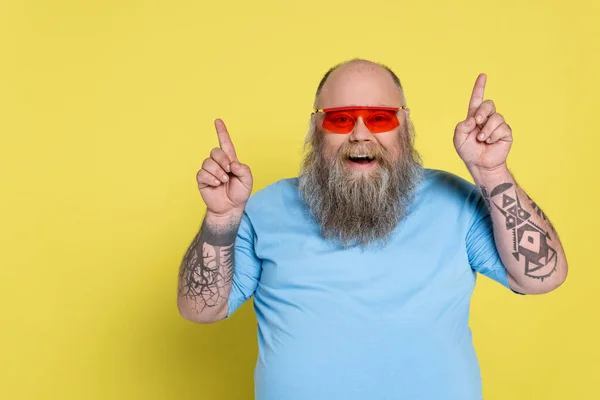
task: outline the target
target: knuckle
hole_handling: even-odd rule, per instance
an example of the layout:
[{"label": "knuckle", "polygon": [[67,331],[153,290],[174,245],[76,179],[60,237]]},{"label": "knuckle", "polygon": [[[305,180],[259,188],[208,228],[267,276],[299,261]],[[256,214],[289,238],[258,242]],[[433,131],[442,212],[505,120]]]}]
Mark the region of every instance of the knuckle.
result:
[{"label": "knuckle", "polygon": [[208,175],[205,170],[201,170],[197,173],[196,177],[198,182],[207,182],[208,180]]},{"label": "knuckle", "polygon": [[220,165],[223,165],[229,162],[229,158],[223,150],[219,148],[215,148],[211,153],[211,158],[215,161]]},{"label": "knuckle", "polygon": [[240,164],[239,170],[239,174],[242,175],[247,175],[251,172],[250,171],[249,167],[243,164]]}]

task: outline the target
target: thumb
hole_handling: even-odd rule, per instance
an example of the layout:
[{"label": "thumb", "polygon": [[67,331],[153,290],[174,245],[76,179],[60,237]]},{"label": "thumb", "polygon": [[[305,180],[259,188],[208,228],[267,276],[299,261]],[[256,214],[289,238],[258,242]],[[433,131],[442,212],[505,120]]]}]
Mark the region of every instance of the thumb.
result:
[{"label": "thumb", "polygon": [[252,175],[249,167],[248,166],[237,161],[233,161],[231,164],[231,172],[246,186],[250,186],[251,188],[252,182]]},{"label": "thumb", "polygon": [[464,121],[463,121],[458,124],[457,125],[455,129],[455,136],[467,136],[474,130],[476,126],[474,117],[469,117]]}]

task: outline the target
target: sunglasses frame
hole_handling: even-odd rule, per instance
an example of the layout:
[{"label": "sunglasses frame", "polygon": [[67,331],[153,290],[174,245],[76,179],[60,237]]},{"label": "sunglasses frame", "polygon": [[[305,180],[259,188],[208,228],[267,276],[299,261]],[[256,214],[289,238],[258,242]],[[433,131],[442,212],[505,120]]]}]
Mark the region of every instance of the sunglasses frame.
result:
[{"label": "sunglasses frame", "polygon": [[[396,107],[374,106],[350,106],[338,107],[319,109],[314,109],[312,113],[313,115],[318,113],[322,113],[326,114],[330,112],[344,111],[361,110],[387,111],[392,111],[396,114],[400,109],[404,110],[408,108],[405,104],[404,106]],[[347,134],[351,132],[331,132],[338,134]]]},{"label": "sunglasses frame", "polygon": [[362,109],[374,110],[389,111],[393,111],[397,112],[401,109],[407,109],[407,106],[394,107],[374,106],[346,106],[342,107],[338,107],[319,109],[314,109],[312,114],[332,112],[339,111],[348,111]]}]

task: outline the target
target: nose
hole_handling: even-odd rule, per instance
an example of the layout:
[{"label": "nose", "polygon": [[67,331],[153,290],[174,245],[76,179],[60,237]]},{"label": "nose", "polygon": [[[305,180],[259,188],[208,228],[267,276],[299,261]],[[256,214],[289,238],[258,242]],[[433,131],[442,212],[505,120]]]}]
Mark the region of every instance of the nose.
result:
[{"label": "nose", "polygon": [[350,141],[354,142],[369,141],[374,140],[373,134],[370,132],[364,123],[362,117],[359,117],[353,130],[350,135]]}]

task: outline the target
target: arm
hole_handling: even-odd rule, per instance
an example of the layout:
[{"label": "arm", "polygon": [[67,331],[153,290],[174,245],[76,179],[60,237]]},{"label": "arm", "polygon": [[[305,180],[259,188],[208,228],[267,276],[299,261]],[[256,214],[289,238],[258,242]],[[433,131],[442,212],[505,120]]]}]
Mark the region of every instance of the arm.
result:
[{"label": "arm", "polygon": [[517,184],[507,168],[506,160],[513,142],[512,129],[497,111],[492,100],[483,100],[486,78],[486,74],[479,74],[472,92],[466,119],[457,124],[454,135],[454,145],[459,155],[464,162],[478,187],[491,215],[496,249],[507,271],[509,284],[512,289],[523,294],[535,294],[548,292],[558,287],[565,281],[567,274],[567,264],[564,252],[558,237],[546,216],[524,191]]},{"label": "arm", "polygon": [[195,237],[188,249],[180,266],[177,303],[180,314],[190,321],[202,323],[215,322],[228,316],[228,301],[232,288],[234,268],[235,242],[245,208],[251,192],[253,181],[251,171],[247,165],[239,163],[233,144],[223,121],[218,119],[214,122],[220,146],[212,150],[209,157],[205,159],[197,176],[198,188],[207,208],[206,215],[199,233]]},{"label": "arm", "polygon": [[201,323],[215,322],[224,319],[228,314],[227,301],[231,291],[234,268],[235,241],[241,218],[241,214],[224,217],[215,216],[208,211],[201,228],[189,247],[184,257],[180,267],[178,287],[178,308],[181,315],[188,320]]},{"label": "arm", "polygon": [[518,185],[506,167],[504,166],[496,170],[484,172],[473,170],[472,174],[492,217],[495,241],[497,250],[507,271],[509,284],[513,290],[525,294],[537,294],[549,292],[561,285],[565,281],[567,274],[567,261],[561,244],[557,234],[547,217],[537,205]]}]

